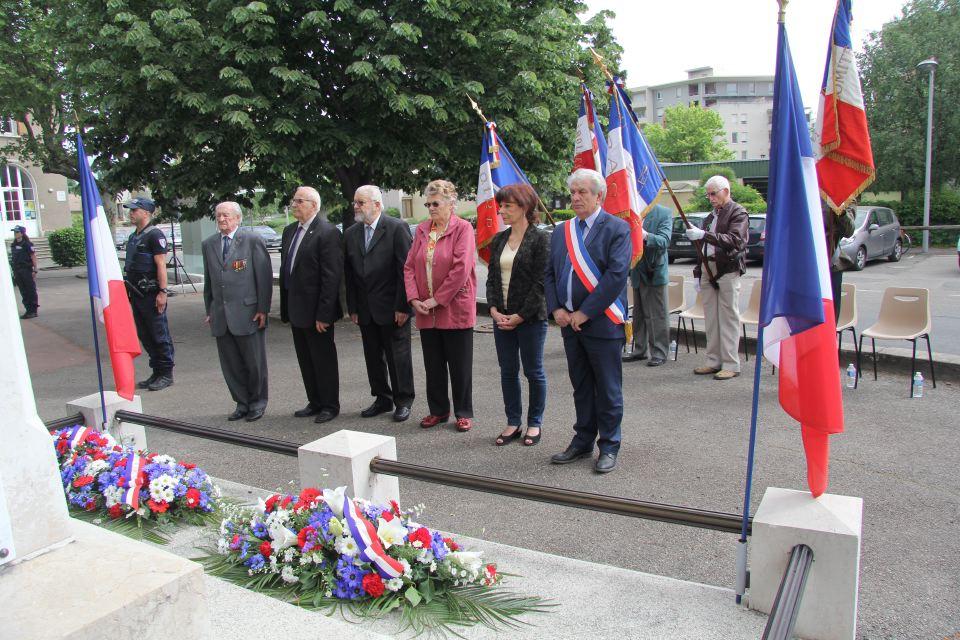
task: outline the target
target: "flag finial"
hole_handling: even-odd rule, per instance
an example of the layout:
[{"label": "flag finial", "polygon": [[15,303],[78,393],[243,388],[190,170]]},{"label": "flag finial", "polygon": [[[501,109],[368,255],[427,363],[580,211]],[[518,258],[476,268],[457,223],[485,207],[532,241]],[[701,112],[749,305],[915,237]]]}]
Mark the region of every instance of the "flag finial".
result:
[{"label": "flag finial", "polygon": [[473,109],[485,123],[488,121],[482,112],[479,106],[472,98],[469,94],[465,94]]},{"label": "flag finial", "polygon": [[789,0],[777,0],[779,5],[778,23],[785,23],[785,18],[786,6]]}]

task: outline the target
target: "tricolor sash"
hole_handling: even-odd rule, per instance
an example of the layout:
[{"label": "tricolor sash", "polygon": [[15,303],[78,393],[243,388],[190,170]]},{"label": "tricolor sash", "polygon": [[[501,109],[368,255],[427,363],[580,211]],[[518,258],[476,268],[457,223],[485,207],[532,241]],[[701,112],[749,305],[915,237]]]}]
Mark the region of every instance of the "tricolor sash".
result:
[{"label": "tricolor sash", "polygon": [[82,444],[87,435],[93,431],[89,428],[84,426],[77,425],[67,430],[67,441],[71,450]]},{"label": "tricolor sash", "polygon": [[362,514],[357,506],[348,496],[344,496],[343,512],[345,522],[349,531],[359,548],[359,557],[372,564],[374,568],[382,578],[389,579],[401,577],[405,571],[400,562],[387,554],[380,541],[377,532],[372,525]]},{"label": "tricolor sash", "polygon": [[[588,292],[593,292],[598,284],[601,273],[586,249],[583,238],[583,234],[578,225],[574,224],[576,217],[564,223],[564,235],[570,262],[575,273]],[[615,324],[624,324],[627,312],[619,297],[604,311],[608,318]]]},{"label": "tricolor sash", "polygon": [[142,486],[142,477],[141,472],[144,460],[140,455],[135,452],[131,452],[126,456],[126,460],[120,475],[125,481],[123,488],[122,498],[122,502],[128,505],[135,510],[139,508],[139,497]]}]

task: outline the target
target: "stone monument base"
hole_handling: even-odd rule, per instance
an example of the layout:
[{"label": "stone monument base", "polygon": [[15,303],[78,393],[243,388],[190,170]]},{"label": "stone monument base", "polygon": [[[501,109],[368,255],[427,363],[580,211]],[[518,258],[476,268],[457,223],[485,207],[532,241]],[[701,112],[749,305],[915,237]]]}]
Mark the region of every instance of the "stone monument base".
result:
[{"label": "stone monument base", "polygon": [[143,639],[169,640],[173,636],[187,638],[207,638],[209,625],[203,581],[204,575],[200,565],[149,545],[71,518],[68,525],[74,542],[25,562],[7,567],[0,574],[0,600],[4,608],[3,636],[20,640],[93,640],[128,637]]}]

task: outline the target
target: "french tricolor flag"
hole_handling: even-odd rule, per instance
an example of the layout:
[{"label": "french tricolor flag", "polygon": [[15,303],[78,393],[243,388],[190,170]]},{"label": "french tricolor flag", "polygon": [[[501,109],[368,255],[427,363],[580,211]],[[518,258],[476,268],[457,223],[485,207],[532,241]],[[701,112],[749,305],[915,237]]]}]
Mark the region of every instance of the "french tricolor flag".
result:
[{"label": "french tricolor flag", "polygon": [[821,91],[814,140],[817,147],[817,172],[822,196],[838,214],[875,180],[875,169],[870,138],[856,59],[852,47],[850,27],[852,21],[851,0],[838,0],[834,19]]},{"label": "french tricolor flag", "polygon": [[779,400],[784,410],[800,423],[807,464],[808,487],[815,498],[826,490],[828,479],[829,435],[843,431],[843,412],[828,259],[820,206],[815,159],[783,22],[779,26],[769,174],[769,204],[766,233],[766,252],[763,270],[760,324],[763,329],[763,353],[779,369]]},{"label": "french tricolor flag", "polygon": [[477,191],[477,215],[476,242],[478,250],[478,257],[485,263],[489,262],[490,252],[489,245],[493,237],[505,227],[495,199],[496,192],[511,184],[521,183],[530,184],[528,180],[513,158],[497,132],[496,123],[486,121],[482,146]]},{"label": "french tricolor flag", "polygon": [[133,359],[141,353],[133,317],[115,247],[101,199],[85,153],[82,137],[77,134],[77,155],[80,180],[85,238],[89,293],[93,300],[98,320],[104,325],[114,376],[116,393],[127,400],[133,399],[135,384]]},{"label": "french tricolor flag", "polygon": [[604,173],[606,166],[606,141],[603,135],[601,127],[597,119],[593,101],[593,93],[581,82],[582,93],[576,133],[575,151],[573,169],[575,170],[585,168]]}]

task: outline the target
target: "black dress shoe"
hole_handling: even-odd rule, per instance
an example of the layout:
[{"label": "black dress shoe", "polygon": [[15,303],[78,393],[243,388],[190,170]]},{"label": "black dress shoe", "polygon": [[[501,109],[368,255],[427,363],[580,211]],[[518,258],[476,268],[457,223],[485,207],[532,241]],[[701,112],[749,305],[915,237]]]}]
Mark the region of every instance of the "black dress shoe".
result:
[{"label": "black dress shoe", "polygon": [[662,358],[654,357],[648,361],[646,366],[651,367],[655,367],[663,365],[666,361]]},{"label": "black dress shoe", "polygon": [[410,407],[401,406],[397,407],[393,414],[393,420],[396,422],[403,422],[409,419],[411,414],[411,410]]},{"label": "black dress shoe", "polygon": [[624,362],[631,362],[643,360],[647,359],[647,356],[643,355],[636,351],[621,356],[621,360]]},{"label": "black dress shoe", "polygon": [[160,374],[146,387],[151,391],[158,391],[166,388],[172,385],[174,381],[171,374]]},{"label": "black dress shoe", "polygon": [[323,423],[328,422],[332,420],[338,416],[338,412],[333,411],[328,409],[321,409],[316,415],[314,422],[317,423]]},{"label": "black dress shoe", "polygon": [[260,408],[251,410],[247,414],[245,420],[248,422],[253,422],[258,420],[263,417],[266,408]]},{"label": "black dress shoe", "polygon": [[34,311],[28,311],[26,312],[19,317],[22,319],[30,319],[38,317],[38,314]]},{"label": "black dress shoe", "polygon": [[598,473],[608,473],[614,469],[616,465],[617,454],[612,454],[609,453],[605,454],[601,454],[594,466],[594,470]]},{"label": "black dress shoe", "polygon": [[295,411],[294,414],[295,417],[308,417],[316,415],[322,411],[318,408],[316,408],[311,405],[308,405],[302,409]]},{"label": "black dress shoe", "polygon": [[366,418],[372,417],[391,411],[393,408],[392,402],[389,402],[378,399],[360,413],[361,417]]},{"label": "black dress shoe", "polygon": [[584,450],[578,449],[570,445],[566,450],[561,453],[555,454],[551,457],[551,462],[554,464],[565,464],[570,463],[578,459],[592,455],[592,450]]},{"label": "black dress shoe", "polygon": [[237,408],[227,417],[228,421],[236,421],[241,419],[248,415],[248,411]]},{"label": "black dress shoe", "polygon": [[155,372],[150,377],[144,380],[137,382],[136,387],[139,389],[148,389],[150,384],[154,382],[158,376]]}]

